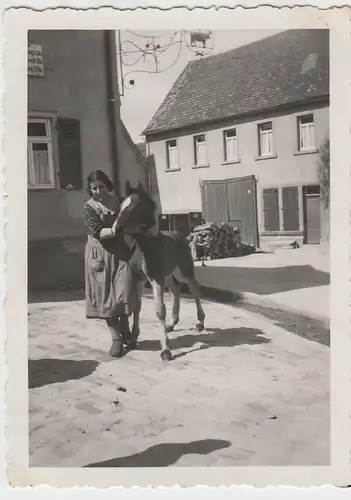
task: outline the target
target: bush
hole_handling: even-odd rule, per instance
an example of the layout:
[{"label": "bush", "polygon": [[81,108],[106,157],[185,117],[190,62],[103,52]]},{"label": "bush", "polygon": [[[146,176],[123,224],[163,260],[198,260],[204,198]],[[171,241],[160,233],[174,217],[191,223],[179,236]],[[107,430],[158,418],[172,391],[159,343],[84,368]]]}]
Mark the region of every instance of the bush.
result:
[{"label": "bush", "polygon": [[319,154],[317,169],[320,184],[321,194],[321,199],[324,204],[325,209],[329,209],[330,201],[330,140],[328,137],[324,142],[320,149]]}]

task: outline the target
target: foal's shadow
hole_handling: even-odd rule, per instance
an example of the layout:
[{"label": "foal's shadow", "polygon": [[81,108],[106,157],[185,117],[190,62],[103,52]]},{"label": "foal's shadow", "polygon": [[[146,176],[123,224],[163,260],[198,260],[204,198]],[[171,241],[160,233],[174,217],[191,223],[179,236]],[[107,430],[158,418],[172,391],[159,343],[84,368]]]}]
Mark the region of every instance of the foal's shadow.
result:
[{"label": "foal's shadow", "polygon": [[[270,342],[270,339],[264,337],[264,333],[260,329],[241,327],[243,328],[227,328],[223,329],[219,328],[209,329],[201,333],[188,334],[176,337],[170,339],[170,345],[171,349],[187,348],[191,348],[200,343],[201,345],[191,350],[174,355],[172,359],[176,359],[196,351],[206,349],[213,347],[233,347],[241,345],[250,345],[261,344]],[[157,340],[146,340],[139,342],[139,350],[150,351],[160,351],[160,342]]]}]

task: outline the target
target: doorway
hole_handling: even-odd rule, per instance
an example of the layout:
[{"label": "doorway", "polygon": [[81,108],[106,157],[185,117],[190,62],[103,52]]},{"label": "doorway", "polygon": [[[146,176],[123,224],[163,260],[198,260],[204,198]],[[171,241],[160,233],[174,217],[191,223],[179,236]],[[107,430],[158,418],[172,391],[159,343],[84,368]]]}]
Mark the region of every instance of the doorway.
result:
[{"label": "doorway", "polygon": [[320,186],[306,186],[303,188],[304,210],[304,244],[319,244],[321,237],[321,221],[320,198]]}]

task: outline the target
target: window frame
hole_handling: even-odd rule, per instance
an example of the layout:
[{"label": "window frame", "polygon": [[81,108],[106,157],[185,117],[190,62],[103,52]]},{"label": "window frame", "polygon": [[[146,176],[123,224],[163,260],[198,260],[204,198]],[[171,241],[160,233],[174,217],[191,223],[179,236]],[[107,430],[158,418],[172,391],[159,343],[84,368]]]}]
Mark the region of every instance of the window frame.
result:
[{"label": "window frame", "polygon": [[[275,155],[274,141],[273,134],[273,121],[271,120],[266,120],[268,121],[261,122],[257,124],[258,144],[258,157],[261,158],[267,158],[274,157]],[[262,147],[263,143],[262,138],[265,135],[267,135],[266,132],[270,132],[271,136],[271,142],[272,150],[268,153],[263,153],[263,149]],[[270,124],[270,128],[266,131],[262,130],[262,126],[269,124]]]},{"label": "window frame", "polygon": [[[39,190],[56,189],[55,163],[54,158],[53,135],[54,125],[53,118],[45,116],[33,116],[29,115],[27,118],[27,166],[28,170],[27,173],[28,177],[27,182],[27,188],[31,190]],[[52,181],[48,184],[40,184],[36,182],[33,157],[33,151],[32,144],[46,144],[48,153],[48,164],[50,179]],[[31,123],[45,123],[46,132],[46,136],[28,136],[28,125]],[[29,170],[34,181],[34,184],[29,184]]]},{"label": "window frame", "polygon": [[[315,130],[315,120],[314,113],[305,113],[307,114],[298,115],[297,118],[297,148],[298,152],[312,152],[316,151]],[[313,145],[309,145],[308,147],[302,147],[302,129],[311,124],[312,124],[313,136]],[[308,122],[304,125],[301,121],[304,119],[308,118],[311,117],[312,121]]]},{"label": "window frame", "polygon": [[[262,208],[261,213],[262,228],[263,228],[262,234],[267,235],[280,235],[284,236],[293,235],[302,235],[304,230],[304,225],[303,218],[304,214],[303,195],[303,186],[295,183],[293,184],[285,184],[277,186],[266,186],[261,188],[261,204]],[[297,188],[298,210],[298,220],[299,228],[295,230],[284,230],[284,219],[283,196],[283,188],[289,188],[287,187],[293,188],[291,187]],[[278,204],[279,226],[279,230],[271,230],[265,229],[265,220],[264,197],[264,191],[270,189],[277,189],[278,193]]]},{"label": "window frame", "polygon": [[[167,166],[166,170],[178,170],[180,169],[179,162],[179,157],[178,140],[175,138],[171,139],[166,140],[166,150],[167,162]],[[170,160],[171,158],[170,153],[170,149],[176,149],[177,165],[173,166],[171,166]],[[176,142],[176,146],[170,147],[170,143],[174,141]]]},{"label": "window frame", "polygon": [[[238,162],[239,158],[238,151],[237,130],[236,126],[228,129],[223,130],[223,135],[224,155],[224,162],[227,163]],[[228,135],[227,137],[228,132],[235,132],[235,140],[233,141],[235,145],[234,147],[234,151],[235,155],[233,158],[228,158]]]},{"label": "window frame", "polygon": [[[195,167],[205,167],[209,165],[208,160],[208,159],[207,138],[205,133],[200,133],[193,136],[194,154],[194,163]],[[200,143],[205,145],[206,151],[206,161],[203,163],[199,163],[198,160],[198,152],[197,145],[198,143],[197,138],[201,137],[202,135],[205,139]]]}]

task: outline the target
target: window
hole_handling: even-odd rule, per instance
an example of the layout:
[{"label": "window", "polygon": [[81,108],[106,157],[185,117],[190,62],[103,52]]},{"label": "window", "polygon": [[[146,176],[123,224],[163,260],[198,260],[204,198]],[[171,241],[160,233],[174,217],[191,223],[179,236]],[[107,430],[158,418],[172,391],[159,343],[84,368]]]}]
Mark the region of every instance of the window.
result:
[{"label": "window", "polygon": [[27,126],[28,143],[27,145],[28,157],[27,161],[28,175],[28,183],[29,187],[44,188],[55,187],[53,160],[52,146],[51,123],[49,119],[29,119]]},{"label": "window", "polygon": [[205,166],[208,164],[207,155],[207,150],[205,134],[201,134],[194,137],[195,162],[195,165],[200,166]]},{"label": "window", "polygon": [[229,130],[225,130],[224,133],[224,143],[225,161],[233,161],[238,159],[237,150],[237,146],[236,129],[233,129]]},{"label": "window", "polygon": [[173,169],[178,168],[178,153],[177,140],[170,140],[166,142],[167,152],[167,168],[169,169]]},{"label": "window", "polygon": [[301,151],[315,150],[314,131],[314,119],[313,114],[308,114],[310,115],[305,115],[298,117],[298,127],[299,131],[298,143],[299,141],[298,148]]},{"label": "window", "polygon": [[263,189],[263,196],[264,227],[266,232],[277,232],[300,231],[299,211],[299,191],[297,186]]},{"label": "window", "polygon": [[272,122],[267,122],[258,125],[259,145],[259,156],[269,156],[274,154],[273,149],[273,141],[272,126]]}]

